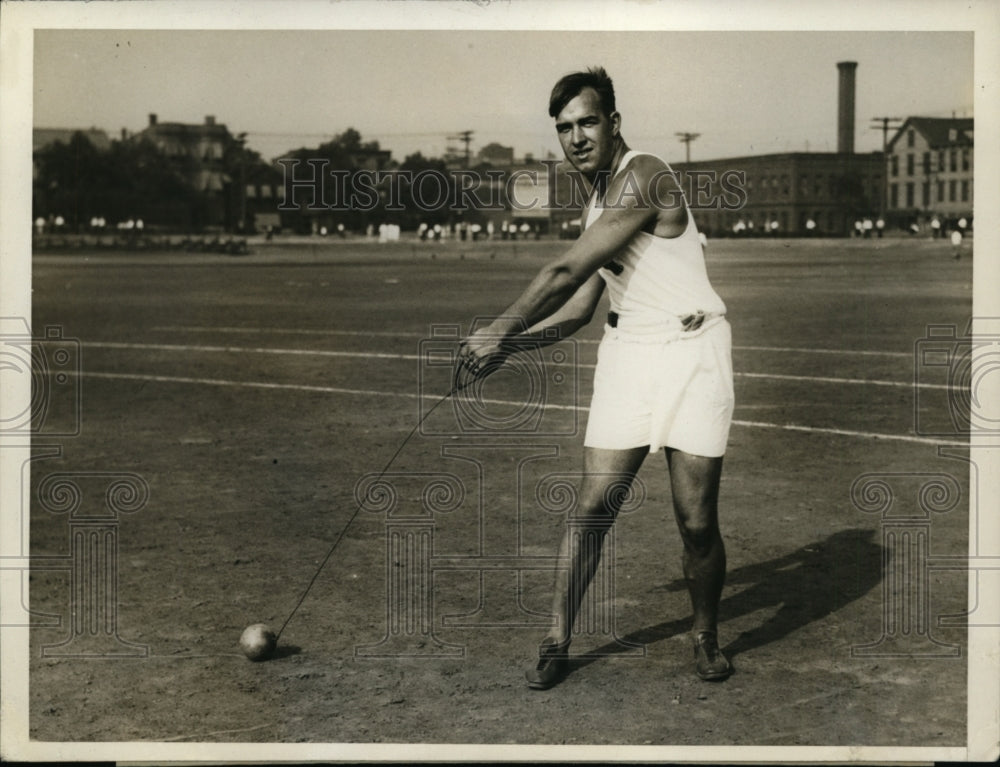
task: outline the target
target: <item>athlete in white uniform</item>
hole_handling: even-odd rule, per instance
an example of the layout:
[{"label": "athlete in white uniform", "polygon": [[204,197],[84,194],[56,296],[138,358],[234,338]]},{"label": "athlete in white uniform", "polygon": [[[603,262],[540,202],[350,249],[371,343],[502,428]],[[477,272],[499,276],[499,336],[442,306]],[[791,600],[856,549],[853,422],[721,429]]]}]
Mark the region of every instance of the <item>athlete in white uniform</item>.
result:
[{"label": "athlete in white uniform", "polygon": [[728,678],[733,668],[717,646],[717,612],[725,575],[725,551],[718,525],[717,502],[722,464],[733,408],[730,334],[724,304],[709,283],[697,230],[671,170],[655,156],[630,152],[621,135],[611,80],[601,68],[562,77],[552,91],[549,109],[567,159],[593,187],[583,232],[566,253],[544,267],[515,302],[490,326],[463,340],[459,355],[464,368],[476,376],[489,372],[509,354],[552,342],[552,327],[564,338],[590,322],[606,285],[612,309],[599,350],[592,403],[584,445],[584,475],[573,514],[576,534],[567,527],[559,554],[569,565],[557,571],[553,601],[553,625],[540,647],[538,660],[526,673],[530,688],[545,689],[559,682],[568,670],[568,649],[581,599],[596,570],[604,537],[646,455],[663,448],[669,469],[675,515],[684,545],[683,568],[693,607],[692,633],[696,673],[705,680]]},{"label": "athlete in white uniform", "polygon": [[[687,210],[687,227],[676,237],[664,238],[639,230],[614,259],[597,270],[607,286],[612,310],[601,345],[585,446],[609,449],[625,449],[646,445],[652,454],[665,446],[700,456],[715,457],[724,455],[732,415],[733,397],[729,325],[725,320],[726,306],[710,285],[698,232],[693,218]],[[595,195],[585,213],[584,228],[595,225],[603,210]],[[622,157],[616,177],[641,153],[631,150]]]}]

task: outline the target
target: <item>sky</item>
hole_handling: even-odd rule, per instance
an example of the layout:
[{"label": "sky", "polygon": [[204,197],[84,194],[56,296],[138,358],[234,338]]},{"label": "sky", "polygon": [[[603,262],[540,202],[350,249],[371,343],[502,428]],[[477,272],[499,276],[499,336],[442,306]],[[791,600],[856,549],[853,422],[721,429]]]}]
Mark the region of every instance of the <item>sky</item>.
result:
[{"label": "sky", "polygon": [[249,147],[272,159],[296,147],[314,146],[351,126],[401,159],[415,151],[439,157],[460,131],[473,130],[472,152],[493,141],[513,147],[518,156],[560,151],[546,106],[552,85],[564,73],[602,64],[615,82],[623,134],[631,146],[660,155],[669,162],[683,161],[685,148],[676,133],[700,133],[691,146],[692,160],[789,151],[836,151],[838,61],[857,61],[855,151],[881,150],[882,131],[871,127],[875,116],[973,116],[973,35],[968,32],[787,32],[411,31],[239,31],[46,29],[35,32],[33,118],[35,127],[104,129],[113,137],[145,128],[151,112],[162,122],[200,123],[210,114],[235,134],[246,131]]}]

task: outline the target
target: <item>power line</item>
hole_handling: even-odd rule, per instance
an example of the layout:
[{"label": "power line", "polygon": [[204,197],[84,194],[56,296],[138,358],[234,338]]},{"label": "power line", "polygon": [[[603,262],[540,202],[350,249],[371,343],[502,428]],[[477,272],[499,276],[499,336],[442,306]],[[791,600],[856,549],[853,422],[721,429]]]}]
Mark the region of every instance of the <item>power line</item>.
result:
[{"label": "power line", "polygon": [[[264,131],[250,130],[245,132],[251,136],[259,136],[301,138],[332,138],[338,134],[329,132],[315,132],[273,131]],[[433,132],[397,132],[393,133],[377,132],[378,137],[430,137],[441,136],[441,132],[437,131]]]}]

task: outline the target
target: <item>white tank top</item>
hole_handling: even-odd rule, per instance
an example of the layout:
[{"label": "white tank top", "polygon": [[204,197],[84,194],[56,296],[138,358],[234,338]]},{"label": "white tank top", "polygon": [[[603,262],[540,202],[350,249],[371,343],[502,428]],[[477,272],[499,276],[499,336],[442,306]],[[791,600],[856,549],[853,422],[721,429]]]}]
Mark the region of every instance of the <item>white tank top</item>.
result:
[{"label": "white tank top", "polygon": [[[610,262],[598,270],[607,285],[612,312],[617,313],[622,327],[651,330],[655,327],[676,327],[683,317],[700,312],[711,317],[725,315],[726,306],[710,284],[706,269],[703,249],[695,222],[685,199],[688,223],[683,233],[677,237],[666,238],[639,231]],[[603,209],[593,199],[588,206],[584,225],[587,229],[598,219]],[[632,150],[624,155],[616,171],[616,176],[632,158],[642,153]]]}]

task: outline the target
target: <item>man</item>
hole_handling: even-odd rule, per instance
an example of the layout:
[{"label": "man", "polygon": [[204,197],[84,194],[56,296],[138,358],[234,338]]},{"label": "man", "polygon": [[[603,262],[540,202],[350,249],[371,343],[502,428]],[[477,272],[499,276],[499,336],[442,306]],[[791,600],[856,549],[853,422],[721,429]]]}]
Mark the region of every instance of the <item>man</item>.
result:
[{"label": "man", "polygon": [[725,318],[725,305],[708,283],[699,235],[671,171],[659,158],[630,151],[621,135],[612,82],[603,69],[597,68],[564,76],[553,89],[549,108],[566,158],[592,185],[581,235],[565,254],[545,266],[503,316],[460,343],[460,363],[475,376],[489,373],[510,354],[553,342],[547,328],[558,328],[564,338],[590,321],[606,285],[612,308],[601,344],[584,445],[584,473],[574,520],[585,520],[590,536],[584,545],[568,528],[559,551],[569,567],[557,571],[553,602],[554,625],[540,646],[538,662],[526,672],[529,688],[546,689],[559,682],[567,671],[572,628],[583,595],[597,567],[602,541],[646,455],[664,449],[670,478],[676,518],[684,545],[683,568],[693,607],[692,633],[698,676],[710,680],[725,679],[733,670],[717,643],[717,612],[725,574],[725,552],[716,517],[720,475],[733,409],[730,330]]}]

